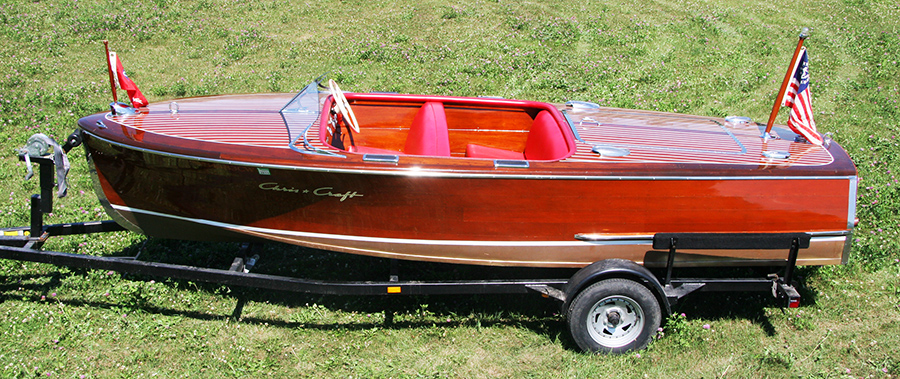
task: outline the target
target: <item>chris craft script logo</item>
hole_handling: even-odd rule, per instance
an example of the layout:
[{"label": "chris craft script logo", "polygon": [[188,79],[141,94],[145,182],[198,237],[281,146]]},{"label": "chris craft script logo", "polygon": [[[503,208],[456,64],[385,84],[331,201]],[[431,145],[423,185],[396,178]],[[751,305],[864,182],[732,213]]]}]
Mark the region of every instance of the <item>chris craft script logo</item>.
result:
[{"label": "chris craft script logo", "polygon": [[335,192],[333,187],[320,187],[312,190],[308,189],[300,189],[292,187],[284,187],[275,182],[261,183],[258,187],[263,190],[294,193],[302,193],[306,194],[311,193],[316,196],[325,197],[330,197],[339,198],[341,202],[356,197],[362,197],[363,195],[355,191],[340,192],[340,191]]}]

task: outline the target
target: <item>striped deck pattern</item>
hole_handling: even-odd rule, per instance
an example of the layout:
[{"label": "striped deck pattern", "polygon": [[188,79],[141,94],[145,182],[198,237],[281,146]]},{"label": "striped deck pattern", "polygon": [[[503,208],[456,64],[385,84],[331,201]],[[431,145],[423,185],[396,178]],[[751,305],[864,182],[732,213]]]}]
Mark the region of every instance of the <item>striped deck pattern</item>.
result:
[{"label": "striped deck pattern", "polygon": [[151,104],[148,113],[133,115],[106,116],[109,120],[146,132],[187,139],[216,142],[230,144],[251,145],[275,148],[288,148],[290,137],[283,118],[278,112],[291,98],[291,94],[274,94],[250,97],[242,96],[219,96],[181,100],[177,100],[179,111],[173,114],[169,109],[170,102]]},{"label": "striped deck pattern", "polygon": [[[802,165],[811,166],[830,164],[833,159],[826,149],[815,145],[778,139],[764,141],[756,124],[741,126],[724,125],[722,120],[696,116],[657,113],[617,109],[603,108],[598,110],[573,112],[569,114],[582,140],[576,143],[577,152],[562,162],[692,163],[715,164],[777,165]],[[170,112],[170,102],[150,104],[149,113],[121,116],[106,116],[109,120],[135,129],[131,134],[154,133],[178,138],[274,148],[288,148],[292,140],[305,133],[295,144],[297,148],[334,150],[320,140],[321,129],[315,115],[287,113],[283,116],[278,112],[292,98],[293,94],[262,94],[258,95],[229,95],[177,100],[179,111],[175,113]],[[601,156],[591,150],[597,146],[629,149],[629,154],[621,157]],[[790,158],[782,160],[762,157],[764,151],[790,152]]]},{"label": "striped deck pattern", "polygon": [[[831,163],[833,159],[826,149],[811,144],[794,143],[790,140],[772,139],[765,141],[760,137],[761,132],[754,123],[743,126],[727,126],[713,119],[694,116],[671,114],[664,115],[643,113],[635,111],[603,109],[599,111],[581,114],[569,114],[583,142],[577,142],[577,152],[566,161],[653,163],[688,163],[774,165],[823,165]],[[593,147],[599,146],[629,149],[630,154],[620,157],[603,157],[592,151]],[[762,156],[763,151],[790,152],[790,158],[785,160],[773,160]]]}]

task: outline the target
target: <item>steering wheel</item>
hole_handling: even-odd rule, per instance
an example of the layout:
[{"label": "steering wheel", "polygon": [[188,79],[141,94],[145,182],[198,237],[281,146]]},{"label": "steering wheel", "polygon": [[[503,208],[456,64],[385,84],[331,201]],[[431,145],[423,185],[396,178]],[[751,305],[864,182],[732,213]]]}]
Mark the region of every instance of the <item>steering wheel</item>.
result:
[{"label": "steering wheel", "polygon": [[358,123],[347,99],[336,83],[333,79],[329,79],[329,88],[334,98],[334,104],[338,111],[346,121],[354,133],[360,133]]}]

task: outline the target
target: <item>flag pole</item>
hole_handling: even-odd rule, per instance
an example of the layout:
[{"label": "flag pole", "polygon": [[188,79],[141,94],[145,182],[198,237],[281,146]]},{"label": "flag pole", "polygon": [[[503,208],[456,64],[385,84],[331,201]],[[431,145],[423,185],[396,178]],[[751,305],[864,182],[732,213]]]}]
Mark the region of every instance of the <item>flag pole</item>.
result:
[{"label": "flag pole", "polygon": [[769,134],[773,126],[781,105],[782,99],[785,93],[795,66],[803,45],[805,39],[809,37],[809,28],[805,27],[801,29],[799,37],[798,43],[780,89],[776,97],[775,102],[764,132],[762,136],[765,139],[771,138]]},{"label": "flag pole", "polygon": [[115,83],[114,74],[112,70],[111,63],[109,57],[108,40],[102,40],[105,48],[106,56],[105,60],[106,60],[108,70],[110,85],[114,103],[118,101],[117,99],[117,95]]}]

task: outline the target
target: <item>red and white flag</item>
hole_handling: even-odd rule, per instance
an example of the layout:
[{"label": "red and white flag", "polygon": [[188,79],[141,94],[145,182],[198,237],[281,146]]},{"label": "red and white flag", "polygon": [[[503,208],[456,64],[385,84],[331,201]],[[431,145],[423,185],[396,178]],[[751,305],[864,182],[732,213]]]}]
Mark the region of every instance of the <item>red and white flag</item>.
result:
[{"label": "red and white flag", "polygon": [[126,74],[123,66],[116,53],[114,52],[109,52],[109,63],[111,70],[115,73],[113,76],[115,83],[115,87],[126,91],[133,107],[137,108],[147,106],[149,103],[145,96],[141,92],[136,85]]},{"label": "red and white flag", "polygon": [[823,144],[823,138],[817,131],[813,116],[813,112],[811,106],[811,96],[809,86],[808,54],[804,47],[793,71],[789,84],[782,102],[782,106],[792,107],[788,121],[788,125],[791,130],[804,137],[807,141],[820,146]]}]

